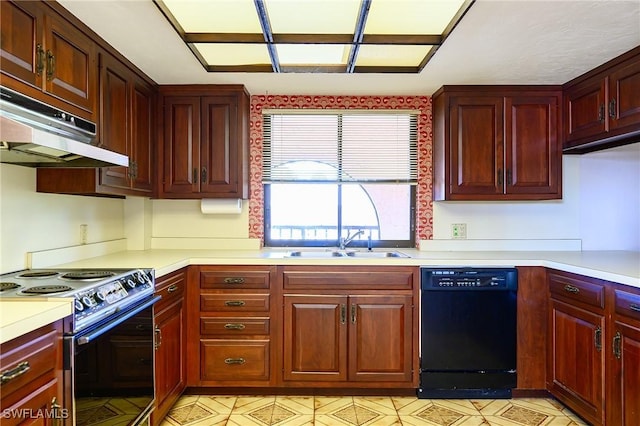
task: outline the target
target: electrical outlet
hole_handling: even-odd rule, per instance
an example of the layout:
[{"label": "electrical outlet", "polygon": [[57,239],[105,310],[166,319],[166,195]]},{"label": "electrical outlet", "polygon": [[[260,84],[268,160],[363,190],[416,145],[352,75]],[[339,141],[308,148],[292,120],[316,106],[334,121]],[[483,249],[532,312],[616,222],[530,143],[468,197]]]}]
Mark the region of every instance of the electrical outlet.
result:
[{"label": "electrical outlet", "polygon": [[456,223],[451,225],[451,230],[452,238],[455,239],[466,239],[467,237],[467,232],[466,223]]},{"label": "electrical outlet", "polygon": [[81,224],[80,227],[80,236],[81,244],[87,244],[88,236],[88,225],[86,224]]}]

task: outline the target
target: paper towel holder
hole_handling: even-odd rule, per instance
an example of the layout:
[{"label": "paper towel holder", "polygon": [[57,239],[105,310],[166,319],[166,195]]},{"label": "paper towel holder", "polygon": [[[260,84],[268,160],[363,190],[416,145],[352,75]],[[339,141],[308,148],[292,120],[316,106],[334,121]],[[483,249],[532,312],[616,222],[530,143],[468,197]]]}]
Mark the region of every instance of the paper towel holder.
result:
[{"label": "paper towel holder", "polygon": [[201,214],[234,214],[236,215],[242,213],[242,199],[218,199],[203,198],[201,201]]}]

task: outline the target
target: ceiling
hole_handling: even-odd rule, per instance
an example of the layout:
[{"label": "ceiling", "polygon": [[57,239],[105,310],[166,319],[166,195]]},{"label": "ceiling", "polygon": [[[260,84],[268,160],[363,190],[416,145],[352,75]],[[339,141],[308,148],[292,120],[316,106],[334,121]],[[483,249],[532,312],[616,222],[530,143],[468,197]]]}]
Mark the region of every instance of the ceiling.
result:
[{"label": "ceiling", "polygon": [[[562,0],[550,1],[528,0],[477,0],[443,44],[419,74],[230,73],[207,72],[151,0],[57,0],[159,84],[244,84],[252,94],[383,95],[430,95],[444,84],[562,84],[640,44],[640,0]],[[223,3],[230,0],[209,0]]]}]

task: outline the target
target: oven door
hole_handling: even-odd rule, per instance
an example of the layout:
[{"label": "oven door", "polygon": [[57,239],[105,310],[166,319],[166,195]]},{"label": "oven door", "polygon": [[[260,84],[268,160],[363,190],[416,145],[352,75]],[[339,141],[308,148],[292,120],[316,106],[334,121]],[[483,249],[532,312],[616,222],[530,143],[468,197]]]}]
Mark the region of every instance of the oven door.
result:
[{"label": "oven door", "polygon": [[145,421],[153,407],[154,399],[154,338],[152,305],[161,298],[150,296],[150,297],[96,325],[88,328],[75,335],[65,336],[64,371],[66,396],[65,403],[71,415],[67,424],[78,426],[102,424],[135,425]]}]

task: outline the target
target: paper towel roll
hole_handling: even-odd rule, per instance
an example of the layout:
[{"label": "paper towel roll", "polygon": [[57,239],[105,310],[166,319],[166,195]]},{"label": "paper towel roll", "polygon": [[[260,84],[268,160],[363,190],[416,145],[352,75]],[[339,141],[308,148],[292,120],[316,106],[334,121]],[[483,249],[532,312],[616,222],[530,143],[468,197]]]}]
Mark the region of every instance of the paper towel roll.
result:
[{"label": "paper towel roll", "polygon": [[201,212],[204,214],[240,214],[242,210],[242,199],[201,199]]}]

